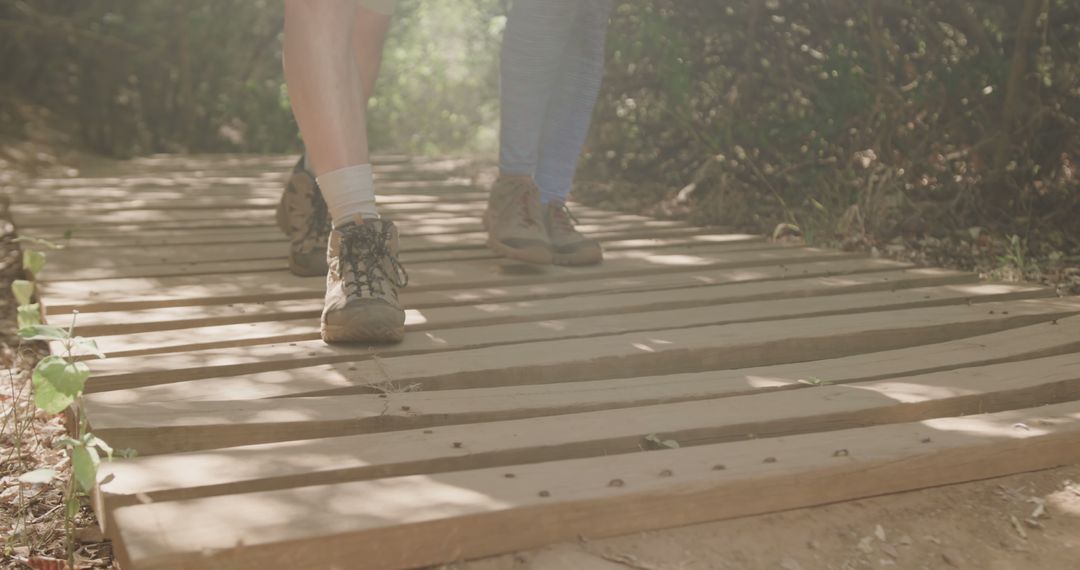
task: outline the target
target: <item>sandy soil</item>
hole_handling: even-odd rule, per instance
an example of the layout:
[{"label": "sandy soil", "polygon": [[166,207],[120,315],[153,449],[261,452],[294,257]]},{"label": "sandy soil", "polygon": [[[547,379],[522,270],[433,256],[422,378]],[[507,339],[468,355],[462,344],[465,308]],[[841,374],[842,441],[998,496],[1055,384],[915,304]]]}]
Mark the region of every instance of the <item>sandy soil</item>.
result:
[{"label": "sandy soil", "polygon": [[810,508],[619,537],[560,544],[542,549],[443,567],[447,570],[807,570],[909,569],[1064,570],[1080,568],[1080,465],[1051,470]]}]

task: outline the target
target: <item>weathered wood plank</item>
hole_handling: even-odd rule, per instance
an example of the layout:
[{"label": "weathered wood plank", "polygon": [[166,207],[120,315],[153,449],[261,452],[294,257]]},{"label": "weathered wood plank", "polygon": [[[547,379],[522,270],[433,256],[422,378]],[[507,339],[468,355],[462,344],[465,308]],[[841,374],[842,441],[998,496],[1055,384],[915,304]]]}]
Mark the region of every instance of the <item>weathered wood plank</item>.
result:
[{"label": "weathered wood plank", "polygon": [[142,500],[169,501],[397,476],[423,474],[632,453],[647,449],[649,434],[676,441],[682,447],[923,420],[1053,404],[1080,398],[1080,354],[1075,354],[846,385],[822,386],[810,389],[580,413],[560,416],[445,426],[427,430],[410,430],[285,442],[187,453],[139,457],[102,466],[101,477],[111,480],[99,486],[99,494],[106,511]]},{"label": "weathered wood plank", "polygon": [[[55,227],[93,228],[103,225],[107,231],[112,224],[145,224],[151,227],[162,225],[183,226],[190,222],[195,228],[215,221],[227,226],[235,219],[258,220],[274,219],[275,211],[273,207],[247,207],[233,208],[217,207],[129,208],[81,211],[76,213],[54,207],[31,208],[26,206],[12,206],[12,212],[22,228]],[[462,225],[466,220],[477,221],[486,206],[486,202],[423,202],[413,203],[393,203],[380,206],[380,212],[403,228],[426,222]],[[655,222],[659,220],[635,214],[596,209],[584,206],[575,206],[573,215],[585,225],[608,222]],[[680,227],[687,227],[686,223],[676,223]]]},{"label": "weathered wood plank", "polygon": [[[745,269],[816,261],[858,259],[859,255],[811,248],[796,247],[771,250],[710,253],[708,246],[691,254],[653,254],[643,251],[612,252],[602,265],[578,268],[529,266],[513,263],[499,263],[488,260],[436,263],[409,269],[411,291],[494,288],[519,284],[532,284],[631,276],[654,273],[687,272],[721,268]],[[42,286],[48,311],[68,312],[74,309],[85,311],[140,307],[169,306],[180,298],[182,304],[190,304],[191,300],[225,302],[295,299],[322,296],[326,282],[322,277],[300,278],[283,271],[268,279],[265,273],[238,273],[209,276],[170,276],[155,278],[127,278],[80,281],[47,281]]]},{"label": "weathered wood plank", "polygon": [[564,383],[423,392],[409,392],[252,400],[144,402],[137,406],[87,401],[84,408],[95,432],[121,448],[133,448],[146,455],[385,431],[554,415],[686,401],[703,400],[812,386],[846,384],[1080,352],[1080,316],[1061,319],[1057,327],[1037,325],[931,345],[792,364],[631,378],[621,378]]},{"label": "weathered wood plank", "polygon": [[[1052,297],[1054,292],[1037,286],[972,285],[968,286],[944,286],[804,299],[790,299],[642,311],[638,311],[634,304],[652,300],[652,295],[628,294],[622,311],[612,314],[533,321],[524,315],[521,322],[474,326],[442,327],[436,322],[430,331],[408,336],[400,343],[379,348],[378,354],[387,355],[459,350],[549,340],[583,338],[643,331],[658,331],[724,324],[776,321],[799,317],[820,316],[944,306],[960,303],[986,303],[993,307],[995,301]],[[93,391],[126,388],[142,384],[140,378],[152,377],[158,382],[165,382],[244,374],[366,359],[371,357],[372,347],[349,345],[331,346],[318,339],[283,343],[234,347],[142,356],[117,357],[89,363],[94,378],[90,387]],[[705,298],[716,294],[717,289],[695,289],[686,295],[700,294]],[[447,307],[443,313],[465,312]],[[542,319],[543,306],[537,309]]]},{"label": "weathered wood plank", "polygon": [[[240,259],[202,260],[188,256],[187,260],[180,259],[186,255],[173,255],[171,251],[143,254],[144,263],[129,263],[126,257],[108,255],[94,259],[93,264],[88,264],[85,250],[78,252],[78,257],[61,258],[59,263],[51,260],[42,274],[44,280],[55,274],[66,281],[79,280],[205,275],[267,271],[284,271],[288,270],[287,245],[275,243],[261,248],[246,247],[225,255],[239,255]],[[599,232],[594,236],[602,240],[610,258],[613,252],[633,250],[673,254],[694,254],[699,251],[724,252],[759,250],[789,250],[790,246],[777,245],[758,240],[746,243],[701,239],[694,236],[646,239],[608,239],[612,232]],[[457,260],[495,260],[499,258],[481,243],[466,248],[430,249],[431,241],[423,241],[425,248],[401,251],[400,260],[410,268],[419,263],[446,262]],[[617,236],[634,235],[616,231]]]},{"label": "weathered wood plank", "polygon": [[[348,566],[360,560],[370,569],[413,567],[512,551],[581,536],[600,537],[819,504],[1052,467],[1080,461],[1080,403],[975,416],[661,451],[431,475],[422,475],[125,507],[114,512],[120,529],[117,546],[122,563],[137,569],[315,567]],[[1018,422],[1032,428],[1025,430],[1014,427]]]},{"label": "weathered wood plank", "polygon": [[[747,291],[761,291],[761,297],[749,296],[745,300],[779,298],[773,291],[786,289],[776,282],[815,278],[827,287],[859,286],[864,283],[869,287],[876,280],[887,282],[896,275],[906,276],[903,283],[911,286],[974,282],[977,276],[932,268],[905,269],[906,264],[878,259],[857,259],[832,262],[813,262],[735,271],[725,269],[700,271],[648,274],[636,277],[624,277],[532,285],[510,285],[502,287],[465,290],[414,292],[407,288],[400,292],[405,306],[418,310],[437,307],[551,300],[572,296],[605,293],[613,294],[709,286],[725,284]],[[296,300],[219,303],[185,305],[143,309],[119,307],[115,311],[85,312],[79,315],[80,331],[91,336],[123,334],[148,331],[318,317],[323,305],[322,295],[312,296]],[[70,315],[51,307],[52,316],[62,320]]]},{"label": "weathered wood plank", "polygon": [[[89,379],[87,400],[116,404],[158,401],[232,399],[237,400],[287,396],[362,393],[413,385],[424,390],[454,389],[552,383],[759,366],[822,359],[935,343],[1039,323],[1053,323],[1056,319],[1080,313],[1080,299],[1041,299],[1037,300],[899,310],[672,329],[555,340],[373,359],[371,354],[359,354],[354,350],[303,359],[338,363],[316,368],[278,369],[295,363],[284,361],[268,364],[251,357],[237,364],[234,353],[217,364],[212,379],[202,380],[208,372],[204,368],[171,369],[153,361],[145,363],[146,371],[133,372],[133,362]],[[213,367],[208,350],[207,360],[197,361]],[[201,379],[183,381],[187,376]]]},{"label": "weathered wood plank", "polygon": [[[64,271],[72,271],[82,268],[105,268],[139,266],[167,263],[199,263],[261,259],[279,259],[287,255],[289,239],[279,234],[261,241],[227,241],[215,243],[172,245],[147,244],[105,247],[77,247],[48,252],[49,265],[66,266]],[[605,243],[605,249],[616,250],[638,247],[646,249],[684,245],[728,244],[748,249],[780,246],[766,243],[763,237],[744,234],[711,234],[705,228],[676,228],[656,230],[629,228],[625,230],[596,232],[592,237]],[[474,232],[441,236],[403,236],[400,240],[400,249],[405,255],[410,253],[486,249],[486,232]]]},{"label": "weathered wood plank", "polygon": [[[957,284],[957,280],[967,281],[972,275],[958,272],[944,272],[934,280],[921,273],[897,272],[861,275],[840,280],[833,278],[797,279],[750,285],[711,285],[654,291],[584,295],[554,299],[469,305],[423,309],[407,309],[406,330],[412,332],[460,327],[574,318],[629,312],[720,305],[768,299],[784,300],[821,296],[866,293],[918,288],[924,301],[929,301],[935,291],[948,291],[974,298],[989,295],[989,300],[1000,300],[1003,294],[1047,294],[1044,289],[993,285]],[[102,350],[114,357],[313,340],[319,339],[319,322],[322,306],[318,300],[293,302],[291,309],[308,311],[304,318],[202,327],[175,331],[143,332],[99,338],[97,342]],[[775,315],[761,311],[758,316],[768,318]]]}]

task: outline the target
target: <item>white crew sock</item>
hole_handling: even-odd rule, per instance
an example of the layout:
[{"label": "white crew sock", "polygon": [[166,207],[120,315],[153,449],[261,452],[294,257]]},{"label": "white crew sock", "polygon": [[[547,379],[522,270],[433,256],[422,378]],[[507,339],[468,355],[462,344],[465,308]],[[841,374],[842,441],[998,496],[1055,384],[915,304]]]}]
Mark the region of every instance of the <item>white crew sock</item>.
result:
[{"label": "white crew sock", "polygon": [[334,226],[338,227],[353,220],[357,216],[367,219],[379,217],[376,207],[372,166],[367,164],[344,168],[326,173],[315,178],[327,204]]}]

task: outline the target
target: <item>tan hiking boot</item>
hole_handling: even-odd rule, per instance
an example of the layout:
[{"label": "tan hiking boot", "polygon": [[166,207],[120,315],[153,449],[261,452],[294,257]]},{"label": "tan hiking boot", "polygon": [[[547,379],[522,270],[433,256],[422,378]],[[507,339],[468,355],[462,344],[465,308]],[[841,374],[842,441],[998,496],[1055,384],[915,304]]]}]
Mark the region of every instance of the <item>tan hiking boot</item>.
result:
[{"label": "tan hiking boot", "polygon": [[542,213],[538,189],[531,179],[524,177],[500,177],[495,183],[490,193],[487,208],[484,215],[484,226],[488,233],[487,245],[497,254],[516,260],[535,264],[548,265],[552,263],[552,253],[550,244],[541,219]]},{"label": "tan hiking boot", "polygon": [[327,276],[327,288],[321,322],[321,332],[324,342],[399,342],[404,336],[405,313],[399,302],[397,288],[406,286],[409,277],[397,259],[399,247],[397,230],[392,222],[377,219],[359,220],[332,230],[326,255],[329,268]]},{"label": "tan hiking boot", "polygon": [[557,265],[578,266],[600,264],[603,258],[603,251],[599,242],[584,235],[577,231],[574,225],[577,221],[564,203],[551,201],[544,208],[543,221],[550,241],[553,253],[553,263]]},{"label": "tan hiking boot", "polygon": [[326,203],[319,190],[314,175],[305,169],[302,156],[291,172],[276,212],[276,220],[279,227],[290,239],[289,260],[289,270],[297,276],[322,276],[327,274],[326,251],[331,228],[331,222]]}]

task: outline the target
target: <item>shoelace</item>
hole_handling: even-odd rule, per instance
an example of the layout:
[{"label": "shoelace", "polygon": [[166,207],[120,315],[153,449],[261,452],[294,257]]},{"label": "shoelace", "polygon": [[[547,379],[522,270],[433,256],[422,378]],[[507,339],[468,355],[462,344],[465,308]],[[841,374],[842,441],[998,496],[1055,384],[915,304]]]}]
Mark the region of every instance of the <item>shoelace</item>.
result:
[{"label": "shoelace", "polygon": [[560,227],[562,229],[569,231],[575,231],[575,225],[580,223],[572,213],[567,205],[564,203],[557,208],[553,215],[553,217]]},{"label": "shoelace", "polygon": [[[374,295],[384,293],[383,282],[389,281],[398,287],[404,288],[408,283],[408,275],[404,268],[390,250],[391,228],[390,224],[382,224],[382,230],[373,229],[374,224],[367,223],[348,226],[342,229],[342,236],[340,258],[350,271],[341,273],[346,285],[354,287],[358,294],[362,295],[365,286]],[[389,260],[394,275],[387,274],[384,260]]]},{"label": "shoelace", "polygon": [[306,227],[302,238],[302,242],[312,248],[321,246],[321,237],[329,235],[332,229],[332,225],[328,210],[327,204],[318,189],[311,194],[310,200],[311,204],[311,218],[310,222]]}]

